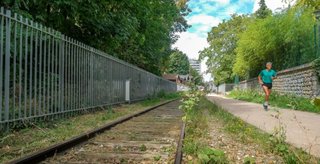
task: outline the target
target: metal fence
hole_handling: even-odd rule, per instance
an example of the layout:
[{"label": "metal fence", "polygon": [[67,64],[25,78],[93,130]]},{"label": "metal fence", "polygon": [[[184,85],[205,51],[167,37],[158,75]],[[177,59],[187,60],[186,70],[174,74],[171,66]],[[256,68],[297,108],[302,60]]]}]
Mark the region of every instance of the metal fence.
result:
[{"label": "metal fence", "polygon": [[101,106],[121,103],[125,103],[125,84],[126,80],[130,80],[130,97],[131,101],[144,99],[161,91],[176,91],[176,84],[148,72],[137,67],[115,58],[64,35],[59,32],[43,26],[16,14],[13,14],[8,10],[1,8],[0,19],[0,128],[5,125],[35,118],[58,117]]}]

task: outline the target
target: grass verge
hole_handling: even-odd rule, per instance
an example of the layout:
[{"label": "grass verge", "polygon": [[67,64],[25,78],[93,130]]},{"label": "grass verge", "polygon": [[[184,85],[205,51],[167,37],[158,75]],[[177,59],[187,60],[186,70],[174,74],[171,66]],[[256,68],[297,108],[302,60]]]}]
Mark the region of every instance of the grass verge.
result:
[{"label": "grass verge", "polygon": [[61,119],[53,121],[47,122],[40,122],[31,126],[4,134],[0,134],[0,163],[8,162],[8,161],[13,159],[18,158],[27,154],[49,146],[60,142],[83,133],[90,130],[101,126],[119,117],[133,113],[158,104],[167,100],[175,99],[180,97],[180,93],[174,93],[170,94],[163,94],[156,98],[153,98],[133,104],[129,105],[127,104],[110,107],[106,110],[90,113],[83,115],[79,115],[71,118]]},{"label": "grass verge", "polygon": [[[287,108],[296,110],[312,112],[316,113],[320,113],[320,106],[316,105],[317,101],[302,97],[291,95],[283,95],[276,92],[273,92],[270,97],[269,103],[273,106],[283,108]],[[263,103],[264,101],[264,94],[255,90],[232,90],[228,96],[228,97],[240,100],[258,103]]]},{"label": "grass verge", "polygon": [[274,153],[282,157],[286,163],[320,163],[320,160],[308,154],[302,150],[294,147],[286,143],[285,142],[285,131],[280,127],[271,135],[264,132],[251,125],[250,125],[245,122],[222,109],[218,107],[204,97],[202,97],[199,103],[203,105],[202,109],[208,109],[211,115],[223,121],[224,126],[223,130],[228,133],[232,135],[236,138],[240,139],[241,142],[246,143],[256,143],[262,147],[265,150],[269,152]]},{"label": "grass verge", "polygon": [[183,104],[181,107],[185,112],[184,120],[186,121],[185,137],[184,141],[183,152],[185,157],[184,160],[190,163],[220,163],[218,164],[228,163],[225,155],[223,151],[216,149],[210,148],[208,141],[210,137],[208,134],[209,127],[208,126],[209,117],[206,110],[206,105],[202,103],[200,96],[202,96],[200,92],[196,93],[195,94],[191,92],[186,95],[183,100]]}]

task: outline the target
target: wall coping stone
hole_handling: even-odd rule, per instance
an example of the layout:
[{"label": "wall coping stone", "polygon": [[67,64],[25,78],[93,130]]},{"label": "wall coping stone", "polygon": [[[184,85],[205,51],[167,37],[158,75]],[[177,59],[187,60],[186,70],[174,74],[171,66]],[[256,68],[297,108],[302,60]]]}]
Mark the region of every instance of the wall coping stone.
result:
[{"label": "wall coping stone", "polygon": [[308,69],[312,67],[313,67],[313,63],[312,62],[310,63],[305,64],[298,66],[294,67],[279,71],[279,72],[276,73],[279,75],[286,74],[291,72],[301,70]]},{"label": "wall coping stone", "polygon": [[[313,67],[313,63],[312,62],[310,63],[305,64],[298,66],[294,67],[283,70],[277,72],[277,75],[282,75],[290,73],[295,71],[308,69],[312,67]],[[253,78],[246,80],[239,82],[239,84],[241,84],[249,82],[256,80],[258,81],[257,78]]]}]

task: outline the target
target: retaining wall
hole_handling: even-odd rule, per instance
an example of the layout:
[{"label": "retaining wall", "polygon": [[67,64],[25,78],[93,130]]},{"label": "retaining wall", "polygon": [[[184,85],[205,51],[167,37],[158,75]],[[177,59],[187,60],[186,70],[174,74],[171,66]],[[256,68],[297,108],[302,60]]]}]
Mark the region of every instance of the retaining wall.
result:
[{"label": "retaining wall", "polygon": [[[273,90],[274,90],[280,93],[290,94],[294,94],[299,96],[310,97],[314,97],[319,96],[319,93],[320,89],[318,77],[315,69],[312,64],[313,63],[309,63],[303,65],[283,70],[278,72],[278,74],[277,79],[274,80],[273,85]],[[243,89],[256,89],[261,90],[261,88],[256,77],[252,79],[239,82],[238,88]]]}]

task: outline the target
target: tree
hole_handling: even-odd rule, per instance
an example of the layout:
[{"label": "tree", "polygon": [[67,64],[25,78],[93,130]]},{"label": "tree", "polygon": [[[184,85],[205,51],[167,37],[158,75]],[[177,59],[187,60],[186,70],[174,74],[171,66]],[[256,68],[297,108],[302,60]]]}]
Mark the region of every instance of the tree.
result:
[{"label": "tree", "polygon": [[240,35],[236,50],[236,61],[233,67],[233,72],[239,75],[243,78],[256,77],[260,70],[264,68],[266,62],[272,61],[275,69],[280,70],[291,67],[310,62],[316,58],[314,46],[313,28],[315,24],[315,21],[313,17],[313,10],[308,8],[304,8],[295,7],[280,13],[276,14],[265,19],[259,19],[249,24],[247,30]]},{"label": "tree", "polygon": [[318,9],[319,11],[320,7],[320,1],[318,0],[297,0],[296,6],[301,7],[309,7],[313,9]]},{"label": "tree", "polygon": [[84,0],[80,1],[64,0],[34,0],[30,1],[20,0],[6,0],[0,1],[0,5],[44,25],[59,31],[66,35],[121,59],[138,66],[151,72],[159,75],[161,73],[160,69],[162,62],[169,57],[171,50],[171,46],[177,39],[176,32],[180,32],[184,31],[189,27],[184,17],[189,14],[190,10],[187,5],[186,0],[167,0],[163,1],[155,0],[140,0],[136,1],[128,0],[106,0],[102,1],[96,0]]},{"label": "tree", "polygon": [[204,85],[203,81],[203,77],[199,74],[199,72],[195,70],[191,67],[190,68],[190,72],[189,70],[191,77],[192,75],[192,82],[197,86]]},{"label": "tree", "polygon": [[187,55],[180,51],[176,49],[175,48],[172,52],[172,53],[169,58],[168,71],[168,73],[171,73],[183,75],[189,74],[189,70],[190,64]]},{"label": "tree", "polygon": [[213,27],[211,31],[209,32],[207,40],[208,40],[210,46],[202,51],[200,53],[200,60],[208,59],[206,63],[208,67],[209,73],[210,71],[215,78],[215,83],[217,84],[225,82],[232,82],[233,80],[232,69],[235,62],[236,54],[235,50],[237,45],[237,42],[239,38],[239,34],[246,29],[246,25],[249,20],[250,22],[252,18],[246,16],[232,15],[231,19],[227,21],[224,21],[217,26],[218,27]]},{"label": "tree", "polygon": [[255,13],[256,17],[259,18],[263,19],[271,15],[272,13],[272,12],[267,6],[265,2],[265,0],[260,0],[259,3],[259,8]]}]

